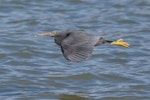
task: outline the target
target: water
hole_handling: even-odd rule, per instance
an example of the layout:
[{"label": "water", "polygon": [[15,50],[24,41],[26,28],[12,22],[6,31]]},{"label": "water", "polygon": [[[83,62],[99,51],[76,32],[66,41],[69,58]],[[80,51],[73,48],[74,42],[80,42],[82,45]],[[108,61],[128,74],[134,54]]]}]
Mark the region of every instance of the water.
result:
[{"label": "water", "polygon": [[[0,0],[0,73],[0,100],[136,100],[150,100],[150,43],[150,1],[148,0],[58,0]],[[105,37],[111,39],[117,39],[122,38],[131,44],[130,48],[127,48],[106,44],[96,47],[91,58],[89,60],[80,62],[70,62],[64,59],[59,48],[54,42],[52,38],[46,37],[34,37],[35,34],[39,33],[52,31],[58,29],[67,29],[70,28],[78,28],[83,29],[94,34],[100,34]]]}]

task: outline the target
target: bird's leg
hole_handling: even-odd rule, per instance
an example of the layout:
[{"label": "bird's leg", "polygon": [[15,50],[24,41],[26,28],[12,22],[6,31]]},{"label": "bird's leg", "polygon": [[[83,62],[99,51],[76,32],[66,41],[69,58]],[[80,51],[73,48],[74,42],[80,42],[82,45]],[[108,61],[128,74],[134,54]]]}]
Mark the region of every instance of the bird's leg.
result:
[{"label": "bird's leg", "polygon": [[112,40],[106,40],[106,39],[102,37],[101,36],[95,46],[100,45],[104,43],[112,43],[114,41]]},{"label": "bird's leg", "polygon": [[105,40],[107,44],[108,43],[109,43],[113,45],[117,45],[125,47],[129,47],[129,44],[126,42],[122,40],[124,39],[120,39],[116,40],[115,41],[113,40]]},{"label": "bird's leg", "polygon": [[112,40],[105,40],[105,43],[111,43],[115,41]]},{"label": "bird's leg", "polygon": [[114,41],[110,40],[106,40],[106,42],[112,44],[113,45],[117,45],[127,47],[129,47],[129,44],[126,42],[122,40],[124,39],[119,39]]},{"label": "bird's leg", "polygon": [[108,40],[102,37],[100,37],[100,39],[98,41],[95,46],[105,43],[109,43],[115,45],[124,46],[125,47],[129,47],[129,44],[126,42],[122,40],[124,39],[120,39],[113,41],[115,40]]},{"label": "bird's leg", "polygon": [[130,45],[130,44],[124,41],[122,40],[124,39],[118,39],[118,40],[111,42],[111,44],[116,45],[127,47],[131,46]]}]

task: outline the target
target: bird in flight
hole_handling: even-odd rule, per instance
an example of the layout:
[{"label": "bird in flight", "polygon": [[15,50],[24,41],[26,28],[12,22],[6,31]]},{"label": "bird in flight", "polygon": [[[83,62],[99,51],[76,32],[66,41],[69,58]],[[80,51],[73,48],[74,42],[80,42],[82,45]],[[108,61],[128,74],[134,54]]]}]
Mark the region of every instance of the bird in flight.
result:
[{"label": "bird in flight", "polygon": [[54,37],[55,43],[60,46],[62,52],[64,56],[67,60],[74,61],[80,61],[88,59],[92,54],[92,52],[95,46],[102,45],[100,44],[108,43],[116,45],[124,46],[125,47],[129,47],[129,45],[126,41],[125,43],[122,39],[115,40],[117,41],[109,40],[108,40],[104,38],[99,35],[94,35],[87,32],[83,30],[77,29],[68,29],[66,30],[58,30],[46,33],[38,34],[35,36],[45,36]]}]

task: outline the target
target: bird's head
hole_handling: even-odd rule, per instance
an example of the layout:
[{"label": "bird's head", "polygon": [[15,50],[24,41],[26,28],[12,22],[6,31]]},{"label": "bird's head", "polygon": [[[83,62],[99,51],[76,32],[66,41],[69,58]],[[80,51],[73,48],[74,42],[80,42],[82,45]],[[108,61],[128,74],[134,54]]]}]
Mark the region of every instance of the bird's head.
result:
[{"label": "bird's head", "polygon": [[70,33],[67,31],[61,31],[58,30],[54,31],[46,33],[37,34],[36,36],[45,36],[54,37],[55,41],[56,44],[61,45],[61,43],[65,38],[69,36]]}]

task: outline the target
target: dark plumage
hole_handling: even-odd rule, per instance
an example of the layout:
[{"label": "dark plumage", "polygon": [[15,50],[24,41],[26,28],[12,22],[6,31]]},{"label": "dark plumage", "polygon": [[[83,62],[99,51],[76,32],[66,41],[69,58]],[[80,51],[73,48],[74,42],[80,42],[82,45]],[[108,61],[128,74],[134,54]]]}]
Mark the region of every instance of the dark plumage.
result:
[{"label": "dark plumage", "polygon": [[96,35],[90,34],[83,30],[68,29],[70,30],[66,30],[54,31],[50,33],[38,34],[36,35],[39,36],[49,36],[54,37],[55,43],[59,45],[61,48],[63,54],[66,59],[72,61],[79,61],[84,60],[90,57],[92,53],[94,46],[95,46],[105,43],[111,43],[114,41],[104,39],[104,38],[98,35]]}]

